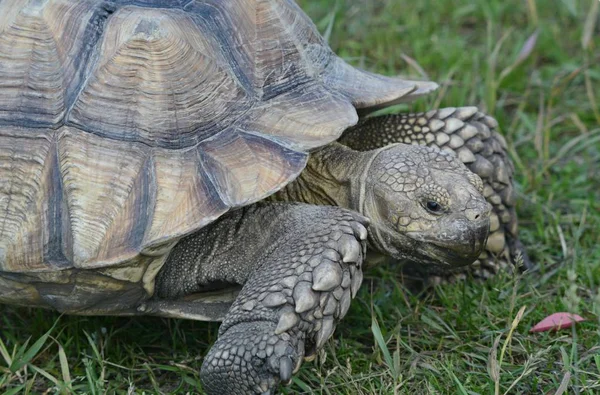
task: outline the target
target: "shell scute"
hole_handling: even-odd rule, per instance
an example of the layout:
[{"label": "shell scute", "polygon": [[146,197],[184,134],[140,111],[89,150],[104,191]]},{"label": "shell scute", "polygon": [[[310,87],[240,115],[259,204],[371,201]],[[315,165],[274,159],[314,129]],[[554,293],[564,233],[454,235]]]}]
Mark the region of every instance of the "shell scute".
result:
[{"label": "shell scute", "polygon": [[120,140],[136,141],[151,146],[179,149],[192,146],[222,130],[251,106],[244,90],[230,73],[228,64],[221,54],[218,44],[211,35],[201,31],[188,15],[181,11],[132,7],[124,7],[116,12],[108,23],[100,48],[98,61],[94,64],[68,118],[68,123],[103,137]]},{"label": "shell scute", "polygon": [[0,7],[0,123],[27,126],[49,127],[58,125],[63,121],[69,106],[69,98],[81,82],[83,69],[90,56],[92,47],[102,32],[103,22],[112,11],[101,3],[89,0],[78,1],[62,0],[45,1],[35,0],[4,0]]},{"label": "shell scute", "polygon": [[194,10],[217,26],[220,32],[231,32],[231,25],[236,27],[234,34],[220,34],[236,64],[240,67],[256,95],[264,101],[314,80],[315,70],[304,59],[305,47],[310,43],[318,42],[320,46],[325,45],[309,19],[292,0],[233,0],[229,1],[209,0],[207,1],[195,1],[186,8]]},{"label": "shell scute", "polygon": [[[154,277],[171,246],[180,238],[205,226],[232,208],[246,205],[268,196],[296,177],[305,165],[308,151],[336,140],[344,130],[358,121],[356,108],[373,109],[426,91],[433,86],[387,78],[356,70],[334,55],[309,19],[292,0],[111,0],[3,0],[0,4],[0,273],[15,273],[24,278],[31,273],[53,273],[67,285],[74,280],[55,273],[71,270],[76,274],[91,269],[117,282],[133,278],[151,295]],[[68,310],[75,288],[55,286],[41,292],[46,303]],[[81,297],[96,301],[98,283],[91,282]],[[129,268],[141,269],[149,256],[154,263],[133,275]]]},{"label": "shell scute", "polygon": [[45,233],[41,223],[51,221],[51,210],[47,210],[48,204],[46,198],[52,190],[53,180],[51,168],[52,164],[52,130],[39,130],[38,134],[26,135],[19,127],[0,128],[0,198],[0,270],[34,271],[44,267],[44,262],[48,257],[47,249],[51,241]]},{"label": "shell scute", "polygon": [[152,210],[148,213],[152,218],[144,238],[144,250],[150,250],[163,243],[168,243],[206,225],[224,213],[229,208],[221,199],[211,180],[211,177],[203,167],[200,155],[196,147],[187,150],[171,151],[160,149],[154,149],[152,161],[153,167],[152,173],[156,188],[156,193]]},{"label": "shell scute", "polygon": [[308,155],[306,153],[294,151],[268,139],[240,131],[232,131],[226,130],[214,138],[202,143],[200,147],[205,167],[213,179],[222,200],[229,206],[242,206],[258,200],[260,196],[267,196],[273,193],[289,180],[294,178],[305,166]]},{"label": "shell scute", "polygon": [[[139,246],[136,240],[140,232],[145,230],[136,227],[144,223],[146,216],[142,214],[148,202],[144,195],[147,189],[139,184],[145,173],[145,165],[150,149],[142,144],[117,142],[64,126],[57,136],[57,146],[62,183],[68,209],[73,249],[73,263],[75,267],[83,267],[95,262],[99,264],[109,259],[108,255],[121,258],[125,250],[137,255]],[[117,243],[110,243],[111,237],[115,232],[123,236]]]}]

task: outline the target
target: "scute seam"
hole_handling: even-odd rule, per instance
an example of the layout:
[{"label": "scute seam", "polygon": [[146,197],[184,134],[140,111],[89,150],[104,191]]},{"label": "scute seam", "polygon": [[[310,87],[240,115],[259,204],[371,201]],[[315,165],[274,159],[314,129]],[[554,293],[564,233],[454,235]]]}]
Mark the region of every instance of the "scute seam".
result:
[{"label": "scute seam", "polygon": [[[54,181],[52,187],[57,189],[50,195],[55,201],[50,201],[53,205],[52,209],[53,218],[48,221],[49,230],[56,229],[55,240],[49,239],[48,244],[44,250],[44,260],[49,259],[52,255],[52,245],[54,243],[55,255],[58,259],[54,262],[62,267],[67,268],[73,266],[73,248],[72,239],[69,238],[70,233],[70,211],[68,207],[68,199],[65,199],[64,193],[63,180],[60,168],[60,160],[59,147],[56,135],[53,135],[53,145],[51,154],[52,177]],[[68,232],[65,232],[65,225],[63,207],[67,208],[67,215],[69,215],[69,221],[67,221]],[[56,221],[56,225],[52,227],[52,219]],[[50,237],[54,236],[50,233]],[[64,257],[64,260],[59,259]]]},{"label": "scute seam", "polygon": [[[74,88],[71,95],[66,94],[65,101],[66,112],[63,123],[68,125],[70,115],[81,94],[87,85],[88,81],[92,75],[91,71],[99,58],[99,52],[101,49],[101,43],[105,33],[105,28],[110,18],[117,10],[116,5],[112,9],[106,6],[114,4],[105,2],[99,6],[99,13],[94,16],[98,19],[92,18],[89,22],[84,34],[91,34],[90,31],[96,25],[92,22],[98,21],[98,25],[100,28],[95,36],[88,42],[92,41],[86,48],[87,57],[84,62],[80,61],[79,76],[80,81],[79,86]],[[103,20],[103,24],[99,22]]]}]

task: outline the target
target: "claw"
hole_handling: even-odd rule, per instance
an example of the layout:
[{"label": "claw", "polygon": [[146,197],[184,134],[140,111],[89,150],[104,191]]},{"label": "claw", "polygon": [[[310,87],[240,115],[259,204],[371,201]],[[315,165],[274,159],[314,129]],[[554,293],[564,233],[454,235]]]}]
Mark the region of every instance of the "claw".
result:
[{"label": "claw", "polygon": [[296,374],[300,369],[303,361],[306,350],[305,349],[305,344],[303,340],[300,340],[298,344],[298,349],[300,353],[296,359],[292,373],[292,374]]},{"label": "claw", "polygon": [[283,384],[286,384],[290,382],[292,375],[293,367],[293,363],[290,357],[288,356],[283,356],[282,358],[281,356],[279,363],[280,379]]},{"label": "claw", "polygon": [[351,276],[349,271],[344,271],[341,284],[342,288],[347,288],[350,286],[351,282]]},{"label": "claw", "polygon": [[340,310],[339,319],[343,318],[346,314],[350,306],[351,302],[351,295],[350,290],[346,290],[344,293],[340,302]]},{"label": "claw", "polygon": [[271,389],[269,387],[268,383],[262,382],[259,387],[261,392],[261,395],[271,395],[273,394]]},{"label": "claw", "polygon": [[340,251],[342,255],[343,262],[348,263],[355,263],[359,261],[361,247],[358,242],[354,239],[350,237],[345,237],[340,240]]},{"label": "claw", "polygon": [[356,237],[363,241],[367,240],[368,232],[366,228],[366,227],[359,223],[353,223],[352,226],[353,229]]},{"label": "claw", "polygon": [[322,348],[325,343],[334,332],[335,328],[333,317],[325,317],[323,321],[321,329],[317,335],[316,344],[316,348],[318,349]]},{"label": "claw", "polygon": [[358,269],[352,279],[351,287],[352,295],[353,299],[355,297],[362,283],[363,279],[363,275],[362,270]]},{"label": "claw", "polygon": [[298,358],[293,370],[292,374],[296,374],[300,369],[302,364],[303,358]]},{"label": "claw", "polygon": [[335,298],[331,297],[330,297],[327,302],[323,310],[323,314],[326,315],[331,315],[335,312],[338,305],[338,304]]},{"label": "claw", "polygon": [[311,362],[315,360],[316,358],[316,353],[314,353],[312,354],[307,355],[304,357],[304,361],[307,362]]},{"label": "claw", "polygon": [[366,227],[368,227],[371,223],[371,219],[368,217],[362,215],[358,215],[358,221]]}]

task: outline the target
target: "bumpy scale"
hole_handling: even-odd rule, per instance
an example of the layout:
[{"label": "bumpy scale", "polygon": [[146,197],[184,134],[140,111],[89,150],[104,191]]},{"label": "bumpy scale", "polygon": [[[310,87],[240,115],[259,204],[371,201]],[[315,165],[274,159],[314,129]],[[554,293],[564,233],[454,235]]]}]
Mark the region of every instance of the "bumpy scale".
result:
[{"label": "bumpy scale", "polygon": [[[490,218],[490,235],[486,245],[486,249],[471,267],[445,277],[449,279],[460,278],[465,270],[477,277],[487,278],[513,263],[517,255],[521,255],[526,265],[530,265],[527,255],[518,238],[517,214],[515,210],[514,167],[508,155],[505,139],[497,130],[498,124],[496,120],[480,111],[475,107],[463,107],[459,108],[446,108],[423,113],[386,115],[366,119],[344,133],[340,142],[354,149],[361,150],[369,150],[395,143],[416,144],[439,148],[456,155],[467,167],[481,178],[484,184],[483,191],[484,195],[493,208]],[[441,280],[432,275],[433,282]]]},{"label": "bumpy scale", "polygon": [[[280,382],[288,382],[300,366],[303,358],[311,358],[332,335],[336,325],[345,315],[362,282],[362,264],[366,246],[368,220],[358,214],[336,207],[324,207],[301,204],[259,203],[226,216],[195,234],[183,239],[175,248],[157,279],[157,300],[174,299],[192,294],[219,282],[245,284],[227,313],[219,331],[219,338],[205,359],[202,370],[202,380],[208,393],[266,393]],[[156,313],[158,307],[150,307]]]},{"label": "bumpy scale", "polygon": [[[243,286],[224,318],[217,341],[204,362],[201,376],[208,393],[267,393],[288,380],[304,358],[310,359],[323,346],[347,311],[362,282],[362,266],[367,241],[377,252],[397,258],[409,258],[428,264],[453,266],[471,263],[483,250],[489,229],[489,206],[482,194],[483,182],[452,155],[434,148],[396,145],[366,152],[357,152],[336,142],[311,155],[305,172],[271,199],[287,202],[263,202],[233,211],[197,232],[181,240],[174,248],[157,277],[155,297],[144,304],[144,313],[205,319],[205,315],[223,302],[200,296],[209,291],[237,285]],[[443,212],[430,213],[423,204],[423,200],[438,200]],[[410,213],[408,223],[398,219],[406,213]],[[370,218],[372,232],[367,232],[366,217]]]}]

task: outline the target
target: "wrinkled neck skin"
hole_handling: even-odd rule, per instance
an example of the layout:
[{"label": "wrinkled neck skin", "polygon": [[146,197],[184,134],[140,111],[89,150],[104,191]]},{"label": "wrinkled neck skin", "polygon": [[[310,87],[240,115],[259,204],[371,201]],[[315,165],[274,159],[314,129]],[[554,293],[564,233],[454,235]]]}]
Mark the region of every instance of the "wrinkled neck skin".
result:
[{"label": "wrinkled neck skin", "polygon": [[312,153],[306,167],[299,177],[275,195],[274,199],[282,201],[295,201],[318,205],[329,205],[342,207],[361,212],[361,192],[364,187],[364,177],[371,161],[374,156],[374,151],[364,152],[355,151],[338,143],[332,143],[321,149]]},{"label": "wrinkled neck skin", "polygon": [[[366,179],[371,163],[384,148],[363,152],[355,151],[339,143],[332,143],[317,151],[312,153],[305,169],[297,179],[273,196],[275,200],[291,202],[295,201],[318,205],[326,205],[337,206],[353,210],[367,216],[365,212]],[[369,245],[379,250],[378,246],[373,244],[370,230]],[[378,255],[370,247],[370,255]]]}]

